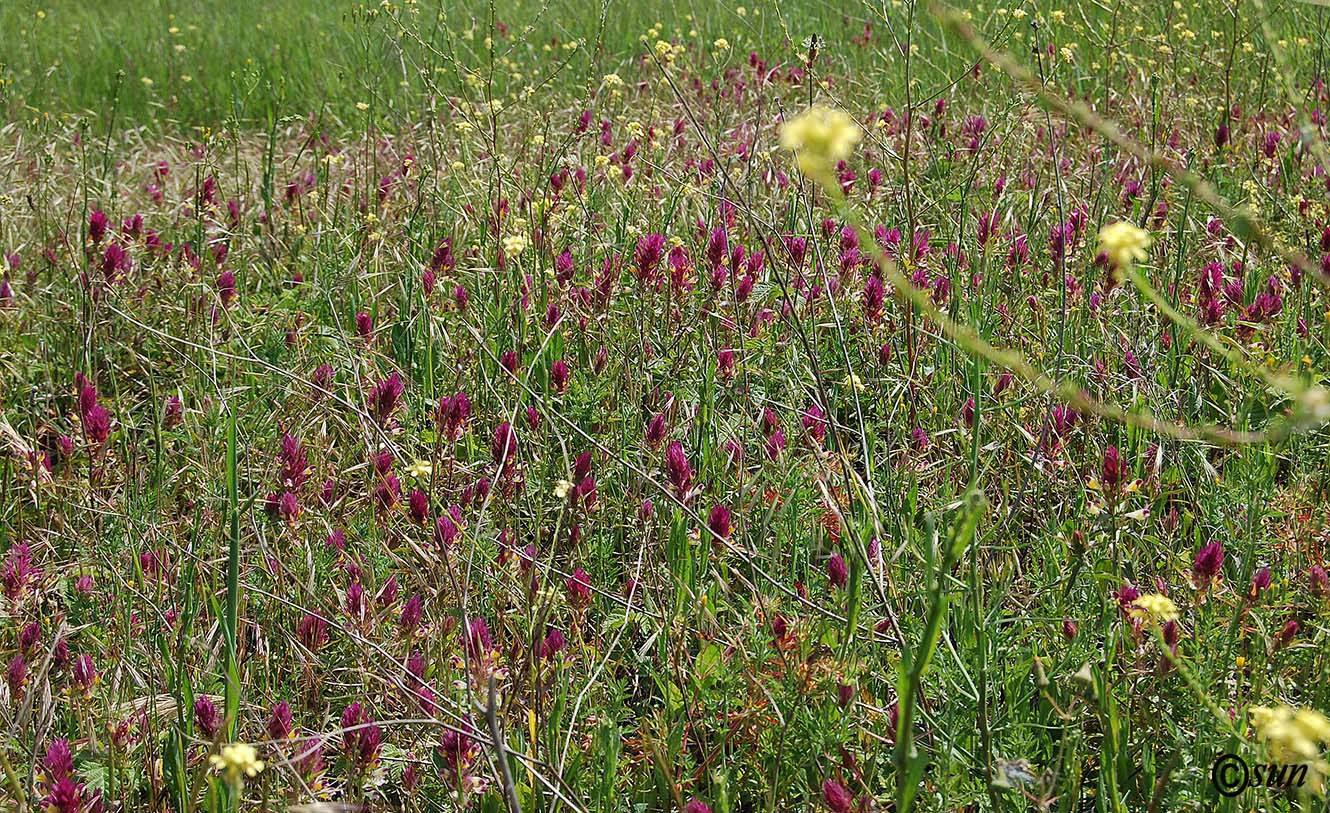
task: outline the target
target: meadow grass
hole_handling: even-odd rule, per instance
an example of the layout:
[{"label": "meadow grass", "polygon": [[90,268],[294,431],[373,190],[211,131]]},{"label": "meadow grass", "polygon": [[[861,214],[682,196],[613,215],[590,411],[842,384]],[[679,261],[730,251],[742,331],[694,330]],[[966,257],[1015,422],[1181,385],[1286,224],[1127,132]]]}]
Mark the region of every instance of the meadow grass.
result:
[{"label": "meadow grass", "polygon": [[[15,3],[1,5],[0,249],[6,254],[0,300],[0,799],[12,810],[446,809],[617,811],[1322,809],[1326,723],[1327,356],[1330,322],[1323,9],[1205,2],[975,5],[665,4],[167,3]],[[1221,753],[1310,766],[1307,786],[1218,794],[1210,768]]]}]

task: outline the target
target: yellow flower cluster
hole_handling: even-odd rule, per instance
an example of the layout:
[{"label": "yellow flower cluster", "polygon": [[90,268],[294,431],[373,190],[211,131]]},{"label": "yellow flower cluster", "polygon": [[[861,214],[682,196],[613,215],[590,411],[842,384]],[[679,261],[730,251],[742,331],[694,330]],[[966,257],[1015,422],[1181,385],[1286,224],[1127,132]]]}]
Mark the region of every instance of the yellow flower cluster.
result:
[{"label": "yellow flower cluster", "polygon": [[1177,620],[1180,616],[1179,610],[1171,599],[1164,595],[1156,593],[1140,595],[1133,603],[1133,612],[1136,617],[1141,618],[1152,625],[1161,625],[1168,622]]},{"label": "yellow flower cluster", "polygon": [[529,239],[525,234],[515,233],[503,237],[502,243],[505,255],[515,256],[520,254],[531,244]]},{"label": "yellow flower cluster", "polygon": [[799,116],[786,122],[780,129],[780,141],[783,148],[795,154],[797,166],[803,173],[824,186],[835,187],[833,170],[837,162],[848,159],[863,136],[863,132],[853,119],[843,111],[822,107],[813,107]]},{"label": "yellow flower cluster", "polygon": [[231,743],[222,747],[220,753],[212,756],[209,761],[212,768],[220,772],[228,783],[234,786],[241,786],[245,778],[253,778],[265,769],[265,763],[257,757],[257,752],[253,746],[243,743]]},{"label": "yellow flower cluster", "polygon": [[1149,232],[1126,221],[1121,221],[1102,227],[1099,236],[1099,249],[1107,255],[1112,266],[1124,270],[1128,269],[1136,262],[1144,260],[1148,257],[1146,251],[1153,242]]},{"label": "yellow flower cluster", "polygon": [[1260,739],[1269,747],[1272,759],[1283,762],[1308,762],[1319,759],[1323,744],[1330,741],[1330,720],[1320,713],[1311,709],[1295,709],[1285,705],[1272,707],[1256,706],[1249,710],[1250,719]]}]

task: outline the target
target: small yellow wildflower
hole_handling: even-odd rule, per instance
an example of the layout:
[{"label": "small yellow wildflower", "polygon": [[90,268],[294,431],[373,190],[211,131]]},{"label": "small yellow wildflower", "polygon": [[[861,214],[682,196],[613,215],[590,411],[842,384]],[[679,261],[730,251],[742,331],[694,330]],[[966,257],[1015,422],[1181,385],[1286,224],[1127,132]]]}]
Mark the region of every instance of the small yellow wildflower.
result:
[{"label": "small yellow wildflower", "polygon": [[225,781],[235,787],[242,786],[245,778],[252,778],[264,770],[266,764],[257,757],[257,752],[253,746],[242,743],[231,743],[222,747],[220,753],[210,757],[210,765],[224,776]]},{"label": "small yellow wildflower", "polygon": [[1302,762],[1314,760],[1320,756],[1323,744],[1330,741],[1330,720],[1313,709],[1295,709],[1285,705],[1272,707],[1254,706],[1249,711],[1251,722],[1261,740],[1270,748],[1272,758],[1281,762]]},{"label": "small yellow wildflower", "polygon": [[1142,595],[1133,602],[1133,614],[1153,625],[1175,621],[1181,616],[1174,602],[1165,595],[1154,593]]},{"label": "small yellow wildflower", "polygon": [[1101,228],[1099,236],[1099,248],[1106,254],[1112,266],[1125,270],[1130,268],[1135,262],[1145,260],[1147,256],[1146,249],[1152,244],[1152,238],[1148,232],[1126,221],[1120,221]]},{"label": "small yellow wildflower", "polygon": [[510,234],[503,238],[502,243],[505,254],[515,256],[520,254],[529,246],[530,242],[529,238],[523,234]]},{"label": "small yellow wildflower", "polygon": [[419,459],[414,461],[407,471],[410,476],[416,479],[424,479],[430,477],[432,473],[432,464],[427,460]]},{"label": "small yellow wildflower", "polygon": [[842,111],[823,107],[813,107],[803,114],[785,123],[779,132],[782,148],[795,153],[799,170],[824,186],[836,186],[832,170],[837,162],[848,159],[863,136],[862,130],[849,115]]}]

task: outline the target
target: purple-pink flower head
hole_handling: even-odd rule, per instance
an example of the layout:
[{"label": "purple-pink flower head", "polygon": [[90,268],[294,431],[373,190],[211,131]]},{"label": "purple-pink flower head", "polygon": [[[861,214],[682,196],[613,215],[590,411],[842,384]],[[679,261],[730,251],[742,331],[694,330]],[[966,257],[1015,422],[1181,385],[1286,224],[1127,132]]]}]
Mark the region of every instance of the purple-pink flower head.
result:
[{"label": "purple-pink flower head", "polygon": [[82,691],[86,693],[91,689],[98,679],[98,674],[91,656],[87,654],[82,654],[75,660],[72,672],[72,678],[75,685]]},{"label": "purple-pink flower head", "polygon": [[357,580],[347,586],[345,601],[345,609],[348,616],[356,623],[364,620],[366,610],[365,591],[363,585]]},{"label": "purple-pink flower head", "polygon": [[68,740],[62,739],[56,739],[50,743],[42,762],[48,781],[55,781],[69,776],[73,773],[74,767],[72,753]]},{"label": "purple-pink flower head", "polygon": [[109,226],[109,219],[107,215],[99,209],[94,209],[89,216],[88,238],[94,244],[98,244],[102,241],[106,234]]},{"label": "purple-pink flower head", "polygon": [[449,514],[443,513],[438,516],[435,522],[434,541],[437,548],[441,551],[445,551],[452,546],[460,532],[457,525]]},{"label": "purple-pink flower head", "polygon": [[569,367],[563,359],[559,359],[554,362],[550,371],[550,382],[551,386],[556,393],[562,393],[566,391],[570,375]]},{"label": "purple-pink flower head", "polygon": [[400,481],[394,474],[388,473],[381,478],[374,486],[372,496],[377,508],[384,513],[391,511],[398,504],[401,494]]},{"label": "purple-pink flower head", "polygon": [[1280,648],[1290,645],[1300,630],[1300,625],[1296,619],[1289,619],[1282,628],[1279,633],[1275,634],[1274,643],[1276,648]]},{"label": "purple-pink flower head", "polygon": [[996,233],[997,229],[998,215],[996,211],[990,211],[986,213],[980,213],[977,218],[976,238],[981,248],[987,245],[987,244]]},{"label": "purple-pink flower head", "polygon": [[668,431],[665,417],[663,413],[657,413],[648,421],[645,432],[645,437],[646,441],[650,447],[655,448],[663,441]]},{"label": "purple-pink flower head", "polygon": [[382,741],[382,732],[371,717],[357,701],[344,708],[341,718],[343,745],[344,751],[355,768],[362,772],[371,768],[377,763]]},{"label": "purple-pink flower head", "polygon": [[278,501],[277,512],[278,517],[284,522],[289,524],[295,522],[301,514],[301,510],[297,496],[292,492],[287,491],[282,493]]},{"label": "purple-pink flower head", "polygon": [[237,286],[237,282],[236,275],[230,269],[225,269],[218,275],[215,285],[218,296],[224,306],[229,305],[235,298]]},{"label": "purple-pink flower head", "polygon": [[730,539],[732,517],[730,509],[723,505],[717,504],[711,508],[707,523],[708,528],[712,535],[712,542],[724,542]]},{"label": "purple-pink flower head", "polygon": [[1112,594],[1117,601],[1121,612],[1124,616],[1133,617],[1135,609],[1134,603],[1141,595],[1140,590],[1130,582],[1126,582]]},{"label": "purple-pink flower head", "polygon": [[10,550],[5,559],[3,570],[0,570],[0,580],[5,596],[12,602],[17,602],[26,592],[28,588],[39,581],[42,576],[41,571],[33,565],[30,547],[25,542],[18,542]]},{"label": "purple-pink flower head", "polygon": [[1253,575],[1252,579],[1249,597],[1254,600],[1260,597],[1263,592],[1270,586],[1272,580],[1271,571],[1268,566],[1263,566]]},{"label": "purple-pink flower head", "polygon": [[570,604],[576,609],[585,609],[591,602],[592,594],[589,576],[583,568],[577,567],[566,582],[566,587]]},{"label": "purple-pink flower head", "polygon": [[367,397],[367,405],[371,414],[379,425],[386,428],[392,424],[394,414],[398,407],[405,388],[399,375],[394,371],[386,378],[377,383],[371,388]]},{"label": "purple-pink flower head", "polygon": [[826,779],[822,785],[823,799],[828,809],[833,813],[850,813],[854,806],[854,799],[848,790],[837,779]]},{"label": "purple-pink flower head", "polygon": [[24,688],[28,682],[29,668],[24,655],[20,653],[14,656],[9,665],[6,677],[10,692],[15,697],[22,697]]},{"label": "purple-pink flower head", "polygon": [[18,645],[20,652],[26,655],[32,655],[33,651],[40,642],[41,634],[41,627],[39,622],[33,621],[23,627],[18,636]]},{"label": "purple-pink flower head", "polygon": [[717,367],[720,377],[724,380],[729,380],[734,376],[735,370],[735,354],[733,349],[728,348],[721,348],[717,353]]},{"label": "purple-pink flower head", "polygon": [[75,388],[77,395],[80,415],[86,415],[89,409],[98,402],[98,393],[91,381],[82,373],[75,373]]},{"label": "purple-pink flower head", "polygon": [[563,284],[567,284],[572,278],[575,272],[575,267],[573,258],[569,250],[566,248],[555,258],[555,275],[557,280]]},{"label": "purple-pink flower head", "polygon": [[1105,451],[1101,467],[1101,479],[1104,489],[1109,492],[1117,492],[1122,487],[1127,476],[1127,465],[1116,446],[1110,445]]},{"label": "purple-pink flower head", "polygon": [[1209,586],[1221,570],[1224,558],[1224,551],[1222,543],[1217,540],[1212,540],[1205,545],[1196,553],[1192,571],[1193,579],[1198,589],[1204,589]]},{"label": "purple-pink flower head", "polygon": [[556,656],[564,649],[566,642],[563,634],[558,628],[551,627],[548,631],[545,637],[539,646],[539,657],[543,660],[550,660]]},{"label": "purple-pink flower head", "polygon": [[686,500],[692,482],[693,472],[680,442],[674,441],[668,445],[666,452],[666,468],[669,479],[675,490],[676,495],[682,500]]},{"label": "purple-pink flower head", "polygon": [[1311,591],[1317,597],[1323,598],[1330,594],[1330,577],[1325,568],[1320,565],[1313,565],[1309,570],[1307,575]]},{"label": "purple-pink flower head", "polygon": [[307,481],[310,471],[308,462],[301,440],[288,433],[283,435],[280,446],[279,456],[281,485],[292,490],[298,491]]},{"label": "purple-pink flower head", "polygon": [[882,281],[875,273],[868,275],[863,292],[863,307],[865,319],[871,324],[876,323],[881,317],[885,294],[885,289]]},{"label": "purple-pink flower head", "polygon": [[831,586],[837,589],[844,588],[848,581],[849,572],[847,564],[842,555],[838,552],[833,552],[828,559],[826,569],[829,582]]},{"label": "purple-pink flower head", "polygon": [[592,474],[593,462],[592,453],[588,450],[578,455],[574,462],[572,482],[580,482]]},{"label": "purple-pink flower head", "polygon": [[399,631],[403,637],[410,637],[418,630],[423,618],[423,598],[418,594],[413,594],[404,604],[400,616]]},{"label": "purple-pink flower head", "polygon": [[395,603],[398,595],[398,587],[397,576],[394,574],[388,578],[380,590],[376,598],[376,602],[382,607],[389,610]]},{"label": "purple-pink flower head", "polygon": [[49,790],[41,802],[42,808],[49,813],[100,813],[103,807],[100,789],[88,794],[88,787],[66,775],[48,784]]},{"label": "purple-pink flower head", "polygon": [[106,247],[101,261],[100,268],[107,283],[116,283],[124,273],[129,271],[131,264],[129,255],[123,246],[118,242],[112,242]]},{"label": "purple-pink flower head", "polygon": [[199,695],[195,700],[193,708],[196,728],[202,738],[212,740],[220,733],[222,721],[221,715],[212,700],[206,695]]},{"label": "purple-pink flower head", "polygon": [[655,272],[664,255],[665,236],[658,233],[651,233],[639,238],[634,253],[634,266],[640,280],[647,283],[654,278]]},{"label": "purple-pink flower head", "polygon": [[266,732],[269,738],[276,741],[286,740],[294,734],[295,728],[293,715],[289,704],[285,701],[279,701],[272,709],[266,728]]},{"label": "purple-pink flower head", "polygon": [[820,445],[825,441],[827,425],[824,412],[817,404],[813,403],[808,406],[800,420],[805,431],[813,441]]},{"label": "purple-pink flower head", "polygon": [[467,626],[466,641],[469,653],[472,658],[480,658],[489,654],[494,650],[494,643],[486,620],[480,616],[471,619]]},{"label": "purple-pink flower head", "polygon": [[497,426],[491,441],[491,452],[493,460],[499,467],[501,472],[507,471],[519,453],[519,443],[517,435],[511,424],[506,421]]},{"label": "purple-pink flower head", "polygon": [[328,624],[323,618],[307,613],[298,624],[297,631],[297,637],[303,646],[312,652],[317,652],[328,640]]},{"label": "purple-pink flower head", "polygon": [[428,498],[424,492],[418,489],[413,489],[408,496],[408,512],[411,519],[418,524],[424,524],[429,516],[429,503]]},{"label": "purple-pink flower head", "polygon": [[162,428],[168,430],[177,426],[182,422],[183,416],[183,403],[181,399],[178,395],[172,395],[166,399],[163,410],[162,424]]},{"label": "purple-pink flower head", "polygon": [[109,412],[99,404],[95,403],[84,413],[83,419],[84,431],[90,443],[97,448],[105,443],[109,436],[111,425]]},{"label": "purple-pink flower head", "polygon": [[723,225],[711,230],[705,251],[706,258],[710,267],[719,267],[727,258],[729,254],[727,234]]},{"label": "purple-pink flower head", "polygon": [[514,376],[518,375],[520,364],[516,351],[512,350],[507,350],[501,355],[500,364],[508,373]]},{"label": "purple-pink flower head", "polygon": [[311,380],[314,386],[319,391],[315,394],[320,396],[331,387],[334,377],[334,371],[331,365],[324,363],[315,369]]},{"label": "purple-pink flower head", "polygon": [[450,396],[441,397],[436,414],[436,421],[440,435],[449,440],[457,440],[465,429],[471,415],[471,404],[465,393],[458,392]]},{"label": "purple-pink flower head", "polygon": [[466,733],[450,728],[441,735],[437,753],[445,768],[445,781],[458,782],[462,780],[462,774],[468,770],[475,758],[478,748],[475,740]]}]

